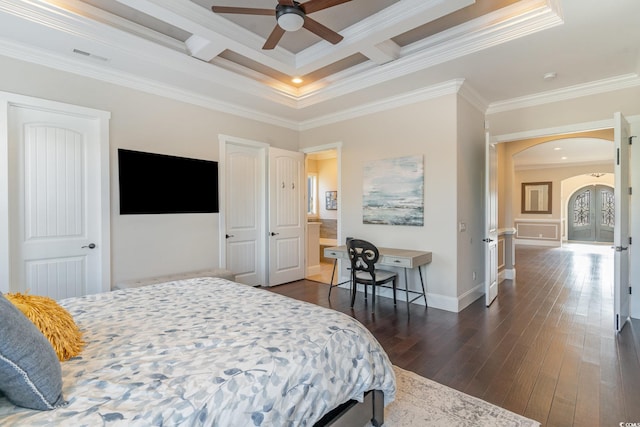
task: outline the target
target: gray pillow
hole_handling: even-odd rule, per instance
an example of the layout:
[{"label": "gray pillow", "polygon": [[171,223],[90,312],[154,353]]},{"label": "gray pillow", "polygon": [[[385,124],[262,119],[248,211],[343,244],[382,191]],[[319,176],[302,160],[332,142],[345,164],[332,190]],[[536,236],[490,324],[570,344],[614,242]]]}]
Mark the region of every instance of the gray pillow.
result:
[{"label": "gray pillow", "polygon": [[30,320],[0,293],[0,395],[4,394],[13,404],[23,407],[41,410],[50,410],[65,404],[62,394],[62,380],[60,363],[51,344]]}]

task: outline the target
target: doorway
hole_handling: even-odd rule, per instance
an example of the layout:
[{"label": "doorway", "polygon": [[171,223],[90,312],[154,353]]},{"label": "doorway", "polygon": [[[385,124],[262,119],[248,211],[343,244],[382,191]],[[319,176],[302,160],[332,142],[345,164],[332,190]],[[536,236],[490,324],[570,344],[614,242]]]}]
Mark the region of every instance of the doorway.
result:
[{"label": "doorway", "polygon": [[324,257],[324,250],[329,247],[338,246],[340,241],[339,223],[340,215],[340,144],[334,144],[329,146],[317,147],[305,150],[305,168],[307,180],[307,238],[306,279],[322,283],[330,283],[333,270],[333,260]]}]

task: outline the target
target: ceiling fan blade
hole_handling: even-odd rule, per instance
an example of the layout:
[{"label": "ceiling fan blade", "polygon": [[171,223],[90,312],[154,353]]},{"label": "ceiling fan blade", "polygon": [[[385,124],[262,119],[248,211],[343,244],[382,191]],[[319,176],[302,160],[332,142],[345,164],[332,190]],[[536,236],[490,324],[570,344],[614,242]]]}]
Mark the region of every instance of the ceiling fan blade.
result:
[{"label": "ceiling fan blade", "polygon": [[295,6],[294,1],[292,0],[278,0],[278,4],[288,6]]},{"label": "ceiling fan blade", "polygon": [[266,9],[250,8],[236,7],[216,6],[212,6],[211,10],[215,13],[245,14],[250,15],[271,15],[271,16],[275,15],[275,9]]},{"label": "ceiling fan blade", "polygon": [[328,41],[333,44],[339,43],[343,38],[340,34],[312,19],[305,15],[303,27],[322,38]]},{"label": "ceiling fan blade", "polygon": [[308,14],[322,10],[331,7],[344,3],[351,1],[352,0],[310,0],[300,5],[303,11]]},{"label": "ceiling fan blade", "polygon": [[283,29],[278,25],[276,25],[274,29],[269,36],[266,41],[262,48],[262,49],[269,50],[274,49],[286,31]]}]

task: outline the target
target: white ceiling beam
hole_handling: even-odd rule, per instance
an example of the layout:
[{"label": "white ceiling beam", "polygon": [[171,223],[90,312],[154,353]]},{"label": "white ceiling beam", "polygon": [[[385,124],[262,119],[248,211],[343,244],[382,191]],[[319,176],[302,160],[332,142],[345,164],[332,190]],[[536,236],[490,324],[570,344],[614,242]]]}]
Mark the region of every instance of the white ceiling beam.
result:
[{"label": "white ceiling beam", "polygon": [[363,48],[360,52],[371,60],[380,65],[390,62],[399,58],[401,53],[401,47],[390,39],[383,42]]},{"label": "white ceiling beam", "polygon": [[198,59],[208,62],[217,56],[225,50],[224,44],[220,43],[215,43],[207,39],[194,34],[188,38],[185,42],[190,55]]},{"label": "white ceiling beam", "polygon": [[160,0],[116,0],[118,2],[182,29],[188,32],[209,40],[216,44],[223,44],[226,48],[246,57],[284,73],[291,75],[297,74],[294,65],[296,56],[283,49],[275,49],[267,54],[262,48],[264,41],[261,37],[222,17],[190,1]]},{"label": "white ceiling beam", "polygon": [[296,57],[296,64],[299,74],[303,75],[333,63],[338,58],[345,58],[377,44],[382,43],[396,36],[475,3],[475,0],[402,0],[363,20],[342,31],[344,40],[334,47],[329,49],[329,43],[325,41],[316,44],[300,52]]}]

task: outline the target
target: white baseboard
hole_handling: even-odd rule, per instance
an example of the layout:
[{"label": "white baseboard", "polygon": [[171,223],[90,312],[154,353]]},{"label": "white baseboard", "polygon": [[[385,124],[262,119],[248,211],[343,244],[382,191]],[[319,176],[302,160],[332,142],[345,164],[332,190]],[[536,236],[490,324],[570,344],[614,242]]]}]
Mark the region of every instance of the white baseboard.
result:
[{"label": "white baseboard", "polygon": [[500,283],[505,280],[511,280],[515,279],[515,275],[516,273],[515,269],[503,269],[503,270],[499,272],[498,279],[498,283]]},{"label": "white baseboard", "polygon": [[505,278],[505,279],[509,279],[512,280],[516,278],[516,269],[514,268],[512,269],[507,269],[503,270]]},{"label": "white baseboard", "polygon": [[485,286],[483,282],[470,290],[459,296],[458,299],[457,312],[461,311],[469,305],[485,294]]},{"label": "white baseboard", "polygon": [[[476,300],[484,295],[484,284],[480,284],[457,298],[438,294],[431,293],[427,292],[427,299],[429,307],[457,313],[465,308]],[[376,288],[376,297],[393,298],[393,290],[388,288]],[[397,289],[396,294],[397,300],[397,304],[406,304],[407,299],[405,290]],[[356,298],[356,303],[363,298],[363,287],[359,285],[358,290],[359,294]],[[425,305],[424,297],[421,297],[412,302],[415,304]],[[413,299],[417,295],[410,292],[409,299]],[[349,288],[349,283],[345,283],[339,287]]]}]

